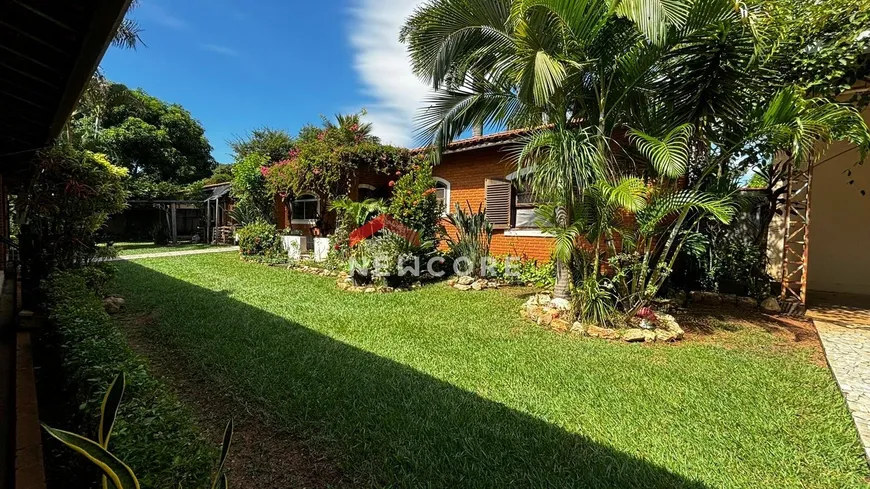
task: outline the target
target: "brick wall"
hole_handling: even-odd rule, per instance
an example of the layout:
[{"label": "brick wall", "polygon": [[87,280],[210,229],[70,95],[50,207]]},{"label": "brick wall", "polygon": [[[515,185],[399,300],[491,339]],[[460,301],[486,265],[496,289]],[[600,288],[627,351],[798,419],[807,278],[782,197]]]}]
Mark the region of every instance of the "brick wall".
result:
[{"label": "brick wall", "polygon": [[[493,147],[443,155],[441,164],[434,168],[433,175],[448,181],[450,185],[450,205],[451,211],[458,202],[464,209],[469,205],[475,213],[481,204],[485,206],[485,179],[490,178],[503,179],[515,170],[514,164],[501,148]],[[510,236],[503,230],[495,230],[492,242],[491,253],[495,256],[509,255],[523,256],[543,262],[550,260],[554,239],[546,237]],[[453,234],[453,230],[448,227],[448,232]]]}]

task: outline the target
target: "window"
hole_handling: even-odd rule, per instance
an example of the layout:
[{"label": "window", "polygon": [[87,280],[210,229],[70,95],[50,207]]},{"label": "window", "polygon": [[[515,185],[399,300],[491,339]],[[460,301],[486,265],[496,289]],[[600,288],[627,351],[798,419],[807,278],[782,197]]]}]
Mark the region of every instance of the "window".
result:
[{"label": "window", "polygon": [[445,214],[451,212],[450,201],[450,184],[448,181],[438,177],[434,177],[435,182],[435,192],[436,198],[439,204],[443,204]]},{"label": "window", "polygon": [[293,201],[292,212],[292,223],[297,224],[306,224],[316,220],[319,218],[319,209],[320,199],[315,195],[310,193],[306,193],[301,195]]},{"label": "window", "polygon": [[514,181],[513,190],[514,200],[513,219],[513,227],[518,228],[538,228],[536,212],[536,204],[531,193],[527,187]]}]

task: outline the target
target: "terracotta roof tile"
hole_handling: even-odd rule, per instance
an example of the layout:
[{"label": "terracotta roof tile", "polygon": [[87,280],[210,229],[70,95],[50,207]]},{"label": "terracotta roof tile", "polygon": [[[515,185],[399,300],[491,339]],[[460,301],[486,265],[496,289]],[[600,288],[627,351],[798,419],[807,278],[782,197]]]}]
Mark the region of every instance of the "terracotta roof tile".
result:
[{"label": "terracotta roof tile", "polygon": [[[533,129],[527,128],[522,129],[518,129],[503,131],[495,133],[453,141],[445,147],[444,152],[448,153],[471,150],[486,147],[496,146],[512,142],[519,137],[530,133]],[[415,154],[425,152],[429,147],[419,147],[410,151]]]}]

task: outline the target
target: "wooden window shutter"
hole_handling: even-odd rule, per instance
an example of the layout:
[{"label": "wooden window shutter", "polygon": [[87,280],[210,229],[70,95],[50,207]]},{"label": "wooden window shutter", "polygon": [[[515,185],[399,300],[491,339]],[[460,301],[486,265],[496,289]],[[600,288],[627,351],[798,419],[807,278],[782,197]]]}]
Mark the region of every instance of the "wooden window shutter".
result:
[{"label": "wooden window shutter", "polygon": [[505,180],[491,179],[485,179],[486,218],[492,223],[494,229],[509,229],[511,221],[511,209],[512,187],[511,182]]}]

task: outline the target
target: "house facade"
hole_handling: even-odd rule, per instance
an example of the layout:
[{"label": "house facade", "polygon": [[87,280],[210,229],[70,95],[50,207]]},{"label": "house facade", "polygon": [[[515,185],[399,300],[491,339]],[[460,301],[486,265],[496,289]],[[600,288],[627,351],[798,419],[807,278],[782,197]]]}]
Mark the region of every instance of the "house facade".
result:
[{"label": "house facade", "polygon": [[[465,209],[469,207],[476,212],[481,206],[486,208],[488,217],[495,226],[490,253],[494,256],[510,255],[545,262],[550,260],[554,240],[534,226],[534,207],[522,192],[518,191],[513,182],[516,171],[515,162],[510,160],[506,148],[524,131],[507,131],[456,141],[446,147],[440,164],[434,167],[433,173],[436,183],[436,194],[448,213],[458,204]],[[328,203],[313,193],[302,193],[293,200],[292,215],[279,196],[275,201],[275,217],[278,228],[290,228],[308,237],[330,234],[335,226],[335,214],[327,211]],[[392,190],[388,183],[396,177],[362,168],[350,184],[349,198],[359,201],[369,198],[390,198]],[[448,234],[454,232],[445,221]]]}]

